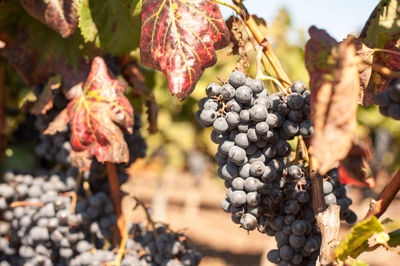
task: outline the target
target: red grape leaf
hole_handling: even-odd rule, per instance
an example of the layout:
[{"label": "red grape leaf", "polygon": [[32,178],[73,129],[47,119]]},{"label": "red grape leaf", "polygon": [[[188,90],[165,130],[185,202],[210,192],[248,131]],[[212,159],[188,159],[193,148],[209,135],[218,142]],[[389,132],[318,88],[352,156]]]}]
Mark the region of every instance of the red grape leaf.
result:
[{"label": "red grape leaf", "polygon": [[330,169],[340,160],[345,158],[351,147],[353,139],[356,122],[356,112],[360,88],[356,50],[353,37],[349,37],[339,44],[324,31],[313,27],[309,30],[311,38],[307,43],[305,52],[306,66],[310,75],[310,81],[312,120],[314,125],[315,131],[311,141],[312,155],[316,158],[319,163],[319,170],[321,174],[324,174]]},{"label": "red grape leaf", "polygon": [[368,161],[372,160],[372,155],[370,150],[369,150],[368,146],[363,146],[353,143],[353,144],[348,154],[344,159],[340,161],[339,170],[339,178],[342,184],[353,184],[358,186],[374,188],[372,187],[375,185],[374,178],[370,177],[367,178],[369,165]]},{"label": "red grape leaf", "polygon": [[51,28],[57,32],[63,37],[65,38],[73,34],[76,28],[78,23],[77,6],[78,0],[24,0],[20,0],[21,4],[30,15],[37,19]]},{"label": "red grape leaf", "polygon": [[80,87],[80,93],[75,93],[75,97],[70,101],[66,108],[55,119],[46,130],[44,134],[54,134],[62,129],[69,123],[71,131],[71,143],[72,147],[71,158],[71,164],[81,170],[89,170],[93,155],[100,162],[108,162],[117,163],[128,162],[129,158],[128,146],[124,140],[124,136],[119,126],[129,133],[133,132],[133,109],[128,99],[124,96],[125,84],[111,77],[108,72],[107,66],[102,58],[96,56],[92,63],[91,70],[84,86],[76,86],[75,91]]},{"label": "red grape leaf", "polygon": [[185,99],[193,90],[197,82],[206,68],[216,64],[216,55],[215,50],[220,49],[228,45],[229,41],[229,32],[221,15],[218,5],[214,1],[206,0],[171,0],[167,1],[151,0],[144,0],[142,6],[142,20],[140,46],[141,63],[154,69],[161,71],[168,80],[170,92],[181,99]]}]

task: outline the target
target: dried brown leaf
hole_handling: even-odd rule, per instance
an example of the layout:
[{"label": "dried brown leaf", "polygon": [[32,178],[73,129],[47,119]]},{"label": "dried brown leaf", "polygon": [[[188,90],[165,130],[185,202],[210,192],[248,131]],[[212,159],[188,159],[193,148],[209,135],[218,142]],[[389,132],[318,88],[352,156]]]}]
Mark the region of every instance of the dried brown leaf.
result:
[{"label": "dried brown leaf", "polygon": [[319,170],[321,174],[324,174],[330,169],[340,160],[345,158],[351,147],[354,136],[354,132],[356,123],[356,112],[359,95],[359,85],[358,62],[356,55],[356,48],[354,42],[354,38],[350,36],[338,45],[335,45],[335,41],[324,31],[313,28],[312,38],[306,46],[306,65],[311,77],[310,87],[313,95],[311,104],[312,112],[312,118],[315,128],[315,132],[311,142],[312,149],[312,153],[319,163]]}]

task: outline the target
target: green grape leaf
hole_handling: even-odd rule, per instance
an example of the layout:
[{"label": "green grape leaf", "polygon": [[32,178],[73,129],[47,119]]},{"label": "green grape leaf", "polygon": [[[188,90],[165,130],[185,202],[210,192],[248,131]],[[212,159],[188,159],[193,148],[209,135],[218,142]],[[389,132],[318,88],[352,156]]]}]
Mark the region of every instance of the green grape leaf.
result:
[{"label": "green grape leaf", "polygon": [[365,25],[360,35],[360,37],[363,41],[368,47],[373,48],[377,47],[377,38],[379,38],[380,33],[385,32],[392,36],[400,34],[400,23],[399,0],[381,0],[370,16]]},{"label": "green grape leaf", "polygon": [[319,170],[321,174],[325,174],[329,170],[340,160],[344,159],[350,150],[352,145],[356,123],[356,114],[359,96],[359,79],[357,65],[356,50],[354,42],[354,38],[350,36],[342,42],[338,43],[323,30],[312,27],[309,30],[311,38],[306,44],[305,55],[306,67],[310,75],[311,105],[312,120],[315,130],[311,142],[312,152],[314,157],[319,163]]},{"label": "green grape leaf", "polygon": [[373,235],[380,232],[384,231],[384,228],[375,216],[370,216],[368,219],[361,222],[352,227],[350,231],[342,241],[336,246],[335,251],[336,255],[335,259],[344,260],[349,256],[355,258],[364,251],[368,248],[368,239]]},{"label": "green grape leaf", "polygon": [[142,7],[141,35],[140,44],[140,55],[142,64],[162,72],[168,81],[171,94],[176,95],[179,99],[184,99],[191,94],[194,89],[197,82],[206,68],[216,64],[216,55],[215,50],[220,49],[228,45],[229,41],[229,31],[226,26],[219,9],[218,5],[214,1],[204,0],[171,0],[167,1],[153,0],[144,0]]},{"label": "green grape leaf", "polygon": [[77,5],[79,0],[20,0],[20,2],[27,12],[31,15],[57,32],[63,37],[65,38],[73,34],[75,30],[78,23]]},{"label": "green grape leaf", "polygon": [[71,131],[71,143],[72,147],[71,156],[71,165],[82,170],[89,170],[94,155],[99,162],[126,163],[129,161],[129,151],[120,127],[129,133],[133,132],[133,109],[129,101],[124,95],[126,85],[118,80],[111,77],[104,61],[101,57],[97,57],[93,60],[90,73],[84,85],[80,84],[75,88],[78,92],[67,106],[49,125],[44,134],[54,134],[63,129],[69,123]]},{"label": "green grape leaf", "polygon": [[389,233],[390,239],[387,243],[388,243],[388,245],[392,247],[396,247],[400,245],[400,229],[394,231]]},{"label": "green grape leaf", "polygon": [[140,14],[141,0],[110,0],[106,1],[88,0],[81,0],[79,8],[79,27],[86,42],[93,42],[107,52],[109,52],[115,55],[124,55],[135,49],[139,46],[140,30],[138,26],[140,23]]}]

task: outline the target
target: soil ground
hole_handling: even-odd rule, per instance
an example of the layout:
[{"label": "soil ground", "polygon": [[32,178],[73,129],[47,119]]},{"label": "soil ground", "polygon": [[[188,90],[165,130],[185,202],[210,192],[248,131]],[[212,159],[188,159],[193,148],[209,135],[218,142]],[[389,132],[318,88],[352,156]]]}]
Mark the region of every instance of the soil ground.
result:
[{"label": "soil ground", "polygon": [[[222,182],[208,173],[196,178],[188,173],[177,172],[171,169],[156,170],[141,166],[130,170],[131,177],[129,182],[123,185],[123,189],[129,196],[125,197],[123,204],[123,210],[131,209],[132,203],[130,196],[135,196],[145,202],[152,210],[152,215],[155,221],[162,221],[168,224],[175,231],[182,231],[188,236],[190,244],[204,255],[200,266],[255,266],[259,265],[263,266],[272,265],[266,259],[266,254],[268,250],[276,246],[274,238],[261,234],[257,231],[247,232],[231,221],[230,215],[220,210],[220,202],[225,196],[226,190]],[[348,187],[348,194],[353,200],[352,209],[357,213],[359,220],[366,214],[371,198],[376,196],[390,177],[381,174],[377,180],[377,187],[373,190]],[[400,256],[399,250],[387,251],[383,247],[371,252],[365,253],[358,258],[373,266],[400,265]],[[400,200],[396,199],[382,218],[387,217],[400,217]],[[136,222],[146,220],[144,212],[135,211],[132,218]],[[342,223],[340,235],[341,240],[350,227]]]}]

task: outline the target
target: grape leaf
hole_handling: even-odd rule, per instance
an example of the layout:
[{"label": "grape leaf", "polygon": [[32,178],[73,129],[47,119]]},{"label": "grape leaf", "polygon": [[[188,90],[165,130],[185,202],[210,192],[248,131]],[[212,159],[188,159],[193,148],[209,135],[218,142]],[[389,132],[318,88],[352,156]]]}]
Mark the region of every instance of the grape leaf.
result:
[{"label": "grape leaf", "polygon": [[[394,53],[390,53],[390,50],[399,53],[398,42],[400,35],[400,22],[399,1],[395,0],[382,0],[373,11],[366,23],[359,37],[364,46],[371,48],[378,48],[374,53],[370,53],[368,56],[369,62],[380,65],[395,71],[400,71],[400,56]],[[363,93],[362,98],[362,102],[364,106],[368,106],[374,103],[374,95],[377,93],[387,89],[388,77],[385,76],[375,71],[371,71],[371,67],[365,69],[368,71],[360,76]]]},{"label": "grape leaf", "polygon": [[119,126],[129,133],[133,132],[133,110],[128,99],[124,96],[125,84],[113,78],[109,75],[107,67],[104,61],[101,57],[97,57],[93,60],[90,73],[84,85],[79,85],[74,89],[77,90],[80,86],[80,94],[76,94],[66,107],[55,119],[46,130],[44,134],[54,134],[64,129],[69,122],[71,133],[71,143],[72,147],[71,156],[71,164],[81,170],[89,170],[93,156],[95,156],[100,163],[107,162],[117,163],[128,162],[129,158],[128,146],[124,140],[124,136]]},{"label": "grape leaf", "polygon": [[394,231],[389,233],[390,239],[388,242],[388,245],[392,247],[396,247],[400,245],[400,229]]},{"label": "grape leaf", "polygon": [[377,47],[377,39],[380,33],[385,32],[392,36],[400,34],[400,22],[399,1],[397,0],[381,0],[370,16],[365,25],[360,35],[360,37],[363,41],[368,47],[373,48]]},{"label": "grape leaf", "polygon": [[82,0],[79,7],[79,26],[86,42],[94,42],[97,46],[101,47],[106,51],[116,55],[121,55],[126,54],[135,49],[139,46],[140,31],[138,28],[140,21],[140,14],[141,0],[111,0],[107,1],[87,0]]},{"label": "grape leaf", "polygon": [[319,163],[319,170],[321,174],[324,174],[330,169],[340,160],[344,159],[351,148],[356,122],[356,112],[359,93],[359,80],[356,56],[356,50],[353,37],[349,37],[339,44],[323,30],[312,27],[309,31],[312,38],[307,42],[305,52],[306,66],[310,76],[310,81],[312,118],[315,130],[314,136],[311,141],[312,153]]},{"label": "grape leaf", "polygon": [[343,260],[349,256],[355,258],[364,251],[368,248],[368,243],[367,241],[373,234],[378,233],[383,231],[385,229],[383,227],[375,216],[370,216],[368,219],[361,222],[352,227],[350,231],[342,241],[337,245],[335,249],[336,259]]},{"label": "grape leaf", "polygon": [[63,37],[65,38],[73,34],[75,30],[78,23],[77,4],[79,0],[24,0],[20,0],[20,2],[27,12],[32,16],[48,26],[57,32]]},{"label": "grape leaf", "polygon": [[41,114],[44,115],[49,110],[53,107],[53,95],[52,91],[60,87],[61,85],[61,78],[60,74],[50,78],[43,89],[43,90],[39,98],[32,107],[31,112],[33,114],[37,115]]},{"label": "grape leaf", "polygon": [[368,161],[372,160],[372,155],[370,150],[368,146],[364,145],[358,144],[353,143],[351,148],[348,154],[340,163],[338,171],[339,175],[339,179],[342,184],[352,184],[363,187],[367,187],[371,188],[375,187],[375,182],[374,178],[368,176],[368,172],[367,170],[369,167]]},{"label": "grape leaf", "polygon": [[222,17],[218,6],[215,2],[207,0],[171,0],[167,1],[151,0],[144,0],[142,7],[142,20],[140,46],[141,63],[154,69],[161,71],[168,80],[170,92],[174,95],[181,99],[185,99],[193,90],[197,82],[206,68],[215,64],[216,60],[216,55],[215,50],[220,49],[228,45],[229,41],[229,32]]},{"label": "grape leaf", "polygon": [[[400,36],[390,36],[388,33],[384,32],[378,35],[376,44],[378,49],[372,56],[372,63],[389,68],[391,70],[396,71],[400,71],[400,55],[399,42]],[[367,106],[374,103],[374,95],[379,92],[386,90],[388,86],[388,82],[390,78],[376,71],[372,71],[370,78],[369,78],[367,87],[365,89],[364,94],[363,105]]]},{"label": "grape leaf", "polygon": [[[67,38],[63,38],[57,33],[42,23],[28,15],[18,1],[14,1],[2,5],[2,12],[0,12],[0,35],[4,34],[7,38],[6,44],[6,48],[0,50],[0,55],[4,56],[8,61],[19,73],[24,80],[29,85],[38,85],[42,86],[51,76],[59,74],[63,77],[63,83],[66,87],[70,87],[79,82],[84,80],[88,73],[91,65],[85,60],[84,55],[92,56],[91,55],[84,43],[78,31]],[[19,18],[16,21],[15,16]]]}]

